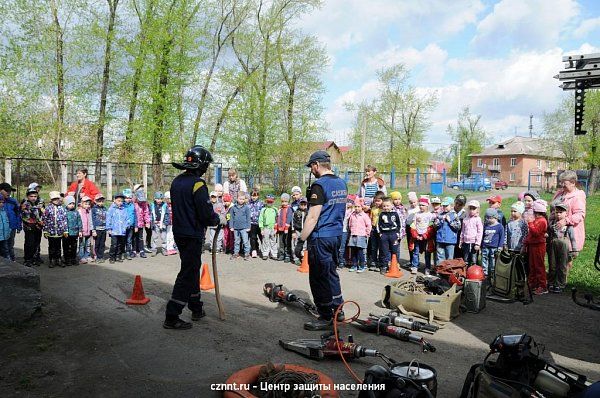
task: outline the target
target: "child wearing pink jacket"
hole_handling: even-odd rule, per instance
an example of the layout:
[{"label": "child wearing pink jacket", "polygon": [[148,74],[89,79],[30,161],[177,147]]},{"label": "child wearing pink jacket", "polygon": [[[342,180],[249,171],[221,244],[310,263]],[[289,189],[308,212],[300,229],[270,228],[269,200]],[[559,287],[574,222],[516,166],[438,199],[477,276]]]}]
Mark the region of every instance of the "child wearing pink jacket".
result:
[{"label": "child wearing pink jacket", "polygon": [[79,263],[84,264],[91,261],[91,242],[92,226],[91,203],[91,198],[84,195],[81,198],[80,206],[78,209],[82,223],[82,235],[79,239]]},{"label": "child wearing pink jacket", "polygon": [[350,216],[348,220],[348,230],[349,236],[348,243],[348,247],[350,247],[352,260],[352,267],[348,270],[352,272],[356,271],[360,273],[366,271],[366,256],[365,249],[367,248],[368,238],[371,234],[372,224],[370,216],[363,211],[364,199],[360,198],[357,198],[354,203],[354,211]]},{"label": "child wearing pink jacket", "polygon": [[[146,253],[151,252],[150,247],[144,248],[144,241],[143,234],[145,228],[147,235],[150,228],[150,211],[149,206],[145,192],[141,189],[138,189],[133,196],[133,200],[135,212],[136,223],[132,240],[132,249],[135,255],[138,255],[142,258],[146,258]],[[147,238],[146,242],[148,242]]]},{"label": "child wearing pink jacket", "polygon": [[476,263],[483,236],[483,224],[479,214],[480,205],[478,201],[472,200],[467,203],[468,209],[467,215],[463,221],[459,244],[459,248],[461,248],[463,253],[463,258],[467,266],[473,265]]}]

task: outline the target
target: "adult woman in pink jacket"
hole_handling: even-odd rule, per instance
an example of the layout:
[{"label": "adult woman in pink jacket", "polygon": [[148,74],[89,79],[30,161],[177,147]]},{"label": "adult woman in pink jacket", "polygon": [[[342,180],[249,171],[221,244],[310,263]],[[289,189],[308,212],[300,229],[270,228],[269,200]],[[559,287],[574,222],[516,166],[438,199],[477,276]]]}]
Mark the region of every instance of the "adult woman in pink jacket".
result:
[{"label": "adult woman in pink jacket", "polygon": [[558,190],[553,199],[553,202],[561,202],[568,205],[567,218],[558,222],[558,227],[563,227],[569,225],[573,227],[577,247],[572,249],[576,251],[581,251],[585,242],[585,227],[584,222],[586,214],[586,195],[584,191],[576,187],[577,179],[577,174],[573,171],[568,170],[563,172],[558,178],[562,188]]},{"label": "adult woman in pink jacket", "polygon": [[351,272],[355,271],[360,272],[364,272],[366,269],[366,255],[365,251],[372,228],[372,223],[368,214],[364,213],[363,208],[365,203],[363,198],[356,198],[354,205],[354,211],[350,216],[348,220],[348,231],[349,235],[348,246],[351,250],[352,260],[352,267],[348,270]]}]

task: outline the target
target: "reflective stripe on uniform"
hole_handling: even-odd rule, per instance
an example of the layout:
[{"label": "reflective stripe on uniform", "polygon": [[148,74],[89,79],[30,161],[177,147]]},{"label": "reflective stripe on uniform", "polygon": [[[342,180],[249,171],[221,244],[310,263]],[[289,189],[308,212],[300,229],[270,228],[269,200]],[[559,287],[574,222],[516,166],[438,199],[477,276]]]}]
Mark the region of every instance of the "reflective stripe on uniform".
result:
[{"label": "reflective stripe on uniform", "polygon": [[175,298],[171,298],[170,301],[172,301],[178,304],[183,306],[187,305],[187,302],[174,299]]}]

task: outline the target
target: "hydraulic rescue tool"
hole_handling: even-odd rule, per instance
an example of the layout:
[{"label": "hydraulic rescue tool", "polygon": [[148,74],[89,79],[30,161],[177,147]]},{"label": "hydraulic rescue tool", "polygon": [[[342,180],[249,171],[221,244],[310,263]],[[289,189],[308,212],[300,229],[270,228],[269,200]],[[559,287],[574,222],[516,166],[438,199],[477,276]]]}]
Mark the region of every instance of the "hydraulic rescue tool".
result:
[{"label": "hydraulic rescue tool", "polygon": [[301,305],[308,313],[316,317],[318,317],[317,309],[315,305],[306,300],[301,298],[285,289],[282,284],[270,283],[266,283],[263,288],[263,292],[266,297],[272,302],[293,303],[297,303]]},{"label": "hydraulic rescue tool", "polygon": [[341,339],[336,340],[334,333],[330,332],[322,335],[320,339],[301,339],[290,341],[284,341],[280,340],[279,343],[284,349],[298,353],[312,359],[323,359],[329,357],[339,357],[341,352],[342,356],[347,359],[353,359],[365,357],[380,357],[387,361],[395,362],[375,349],[364,347],[353,342],[353,338],[350,334],[346,342]]},{"label": "hydraulic rescue tool", "polygon": [[370,314],[371,317],[375,317],[380,319],[389,318],[391,324],[408,329],[414,331],[421,331],[430,333],[434,333],[438,331],[439,327],[435,325],[419,321],[412,318],[407,317],[397,312],[393,311],[385,315],[380,315]]},{"label": "hydraulic rescue tool", "polygon": [[577,305],[585,307],[594,310],[600,311],[600,303],[594,301],[594,296],[590,293],[584,293],[584,298],[586,301],[585,303],[581,301],[577,298],[577,290],[576,288],[572,288],[572,299]]},{"label": "hydraulic rescue tool", "polygon": [[354,321],[362,330],[392,337],[404,341],[414,342],[415,343],[421,345],[423,352],[435,352],[436,348],[432,344],[428,342],[421,336],[415,334],[409,330],[395,325],[391,323],[391,317],[385,316],[380,318],[372,316],[365,320],[357,319]]}]

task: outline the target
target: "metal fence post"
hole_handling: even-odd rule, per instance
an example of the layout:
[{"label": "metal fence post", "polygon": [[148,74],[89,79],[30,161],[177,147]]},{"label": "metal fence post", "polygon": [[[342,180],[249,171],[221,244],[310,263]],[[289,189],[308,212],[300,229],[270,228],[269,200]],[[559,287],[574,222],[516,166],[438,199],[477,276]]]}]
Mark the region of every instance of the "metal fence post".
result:
[{"label": "metal fence post", "polygon": [[445,189],[447,181],[446,169],[444,168],[442,171],[442,180],[443,188]]},{"label": "metal fence post", "polygon": [[12,185],[12,159],[5,159],[5,160],[4,181],[7,183]]},{"label": "metal fence post", "polygon": [[420,168],[417,168],[416,171],[416,185],[418,189],[420,186]]},{"label": "metal fence post", "polygon": [[148,191],[148,171],[147,164],[143,164],[142,167],[142,183],[147,193]]},{"label": "metal fence post", "polygon": [[276,192],[277,192],[278,183],[279,177],[279,168],[276,166],[274,169],[273,187]]},{"label": "metal fence post", "polygon": [[531,190],[531,170],[529,170],[528,175],[528,191]]},{"label": "metal fence post", "polygon": [[222,166],[216,166],[215,169],[215,184],[222,184]]},{"label": "metal fence post", "polygon": [[430,173],[425,173],[423,174],[424,176],[424,180],[425,184],[427,184],[428,174]]},{"label": "metal fence post", "polygon": [[61,172],[61,178],[60,191],[66,193],[67,189],[68,182],[67,163],[65,162],[61,162],[60,166]]},{"label": "metal fence post", "polygon": [[410,180],[409,182],[410,177],[408,173],[406,175],[406,189],[409,189],[410,187]]},{"label": "metal fence post", "polygon": [[392,166],[390,176],[390,188],[392,189],[396,188],[395,187],[396,171],[395,166]]},{"label": "metal fence post", "polygon": [[108,162],[106,163],[106,167],[107,191],[107,195],[109,200],[112,200],[113,196],[113,180],[112,167],[112,163]]}]

